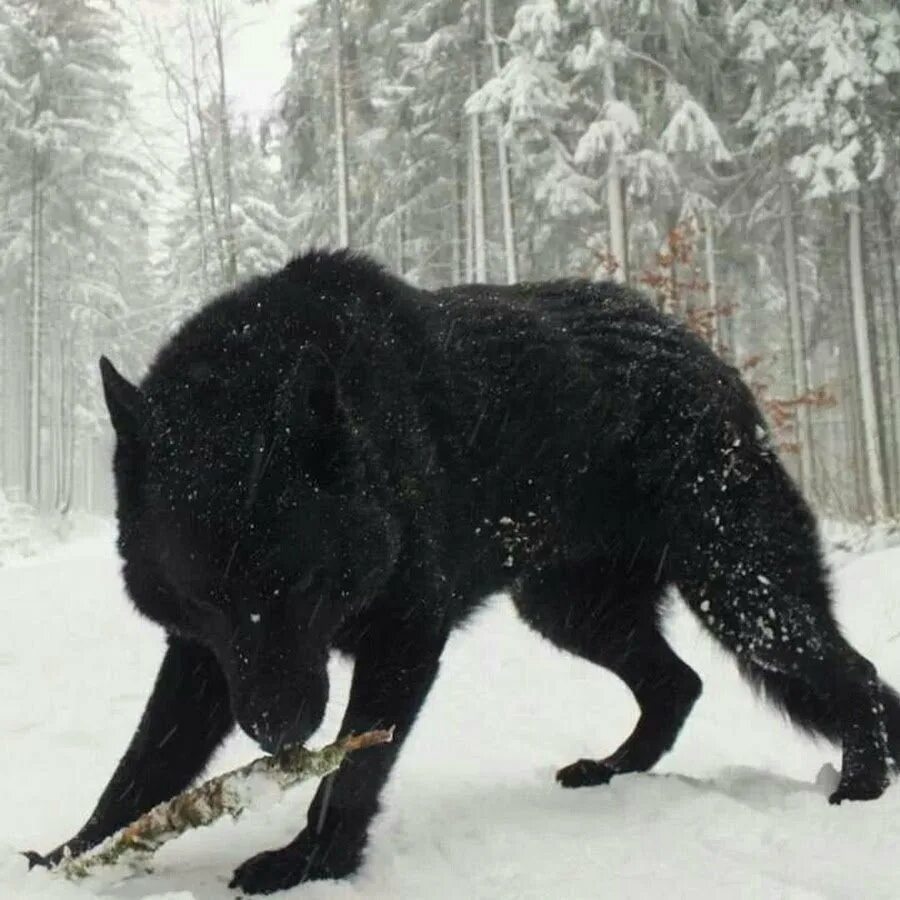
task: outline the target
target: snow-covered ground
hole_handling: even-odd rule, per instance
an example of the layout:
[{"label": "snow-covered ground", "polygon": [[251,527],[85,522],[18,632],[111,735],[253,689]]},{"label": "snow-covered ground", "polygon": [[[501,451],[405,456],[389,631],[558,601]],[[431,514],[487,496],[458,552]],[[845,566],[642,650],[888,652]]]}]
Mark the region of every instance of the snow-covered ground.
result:
[{"label": "snow-covered ground", "polygon": [[[803,739],[752,697],[729,663],[676,604],[670,625],[674,644],[705,678],[706,690],[674,749],[656,774],[621,777],[607,787],[569,791],[556,787],[552,772],[561,764],[610,751],[629,731],[637,711],[617,679],[544,643],[516,620],[506,599],[497,597],[448,647],[439,681],[386,791],[384,812],[374,824],[367,862],[351,882],[308,884],[283,895],[308,900],[471,898],[767,898],[900,898],[900,783],[877,802],[830,807],[825,799],[833,773],[822,765],[839,763],[835,750]],[[213,900],[233,896],[226,885],[232,869],[251,854],[286,842],[299,828],[312,788],[303,784],[274,808],[185,836],[159,852],[153,874],[109,873],[74,886],[44,871],[28,873],[17,849],[49,849],[81,826],[132,732],[162,652],[159,632],[137,616],[123,597],[110,534],[72,542],[42,556],[0,568],[0,899],[111,897]],[[888,549],[846,561],[837,574],[840,616],[851,639],[874,660],[888,680],[900,686],[900,549]],[[349,669],[335,661],[332,706],[316,744],[335,732]],[[213,768],[232,767],[256,754],[248,739],[236,735],[218,755]]]}]

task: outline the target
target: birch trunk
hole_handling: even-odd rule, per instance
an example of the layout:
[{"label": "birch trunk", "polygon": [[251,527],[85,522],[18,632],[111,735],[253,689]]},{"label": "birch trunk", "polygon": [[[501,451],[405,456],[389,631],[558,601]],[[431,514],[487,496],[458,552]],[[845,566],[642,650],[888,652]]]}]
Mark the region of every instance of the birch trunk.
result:
[{"label": "birch trunk", "polygon": [[[795,395],[802,398],[809,393],[806,372],[804,330],[799,283],[796,240],[792,189],[786,173],[782,173],[781,186],[781,209],[784,249],[784,255],[789,321],[791,360]],[[798,469],[798,479],[802,487],[811,486],[813,473],[812,466],[809,409],[805,402],[797,406],[797,433],[799,448]]]},{"label": "birch trunk", "polygon": [[[610,146],[607,174],[607,192],[609,219],[611,253],[617,265],[612,276],[616,281],[625,282],[629,280],[629,265],[627,249],[627,234],[624,185],[619,158],[619,152],[617,148]],[[604,100],[610,104],[616,97],[616,85],[614,59],[608,54],[604,63]]]},{"label": "birch trunk", "polygon": [[332,54],[333,58],[335,141],[338,214],[338,244],[343,247],[349,246],[350,240],[349,213],[348,205],[349,199],[347,157],[345,98],[344,93],[344,68],[342,0],[332,0],[333,36]]},{"label": "birch trunk", "polygon": [[871,498],[873,516],[877,520],[884,516],[887,508],[880,447],[879,426],[875,393],[876,389],[872,350],[870,344],[863,270],[861,214],[859,191],[853,191],[850,195],[848,205],[848,250],[854,339],[857,351],[858,373],[868,487]]},{"label": "birch trunk", "polygon": [[[501,117],[497,120],[497,146],[503,232],[507,283],[512,284],[518,281],[515,234],[507,145],[504,135],[504,125]],[[494,77],[500,74],[501,66],[500,49],[494,32],[493,11],[493,0],[484,0],[484,20],[486,36],[490,49]]]},{"label": "birch trunk", "polygon": [[[471,178],[473,229],[472,235],[474,263],[474,279],[479,282],[486,282],[487,276],[485,234],[485,209],[482,154],[481,149],[480,119],[478,113],[471,113],[470,118]],[[473,94],[479,89],[477,62],[473,59],[471,66],[471,90]]]}]

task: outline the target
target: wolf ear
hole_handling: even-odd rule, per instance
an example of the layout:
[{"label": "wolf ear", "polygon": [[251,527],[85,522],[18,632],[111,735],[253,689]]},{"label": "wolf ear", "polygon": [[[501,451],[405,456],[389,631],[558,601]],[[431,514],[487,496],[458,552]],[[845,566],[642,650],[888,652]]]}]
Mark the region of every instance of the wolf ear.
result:
[{"label": "wolf ear", "polygon": [[99,364],[105,399],[113,427],[119,437],[136,436],[147,414],[146,400],[138,388],[123,377],[106,357],[102,355]]}]

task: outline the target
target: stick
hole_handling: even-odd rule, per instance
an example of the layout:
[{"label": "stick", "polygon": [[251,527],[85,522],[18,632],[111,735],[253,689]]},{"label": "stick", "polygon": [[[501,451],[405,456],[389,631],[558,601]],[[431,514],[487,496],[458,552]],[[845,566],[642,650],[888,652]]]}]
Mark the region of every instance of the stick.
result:
[{"label": "stick", "polygon": [[259,758],[243,766],[213,778],[158,805],[96,847],[78,856],[65,855],[57,868],[69,879],[83,878],[96,868],[114,864],[131,855],[133,862],[143,862],[163,845],[188,830],[211,824],[226,814],[235,818],[252,805],[255,792],[250,781],[256,776],[260,776],[283,791],[302,781],[327,775],[339,768],[348,753],[393,741],[393,729],[371,731],[341,739],[316,751],[308,750],[302,747],[289,747],[272,756]]}]

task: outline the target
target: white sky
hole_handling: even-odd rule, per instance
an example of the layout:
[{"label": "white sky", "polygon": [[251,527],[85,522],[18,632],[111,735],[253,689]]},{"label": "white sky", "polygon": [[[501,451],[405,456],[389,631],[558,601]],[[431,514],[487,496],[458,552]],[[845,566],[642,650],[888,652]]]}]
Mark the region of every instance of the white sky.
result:
[{"label": "white sky", "polygon": [[[154,46],[146,31],[158,29],[164,42],[168,58],[185,72],[189,71],[186,37],[178,26],[185,3],[191,3],[198,16],[202,16],[202,4],[197,0],[138,0],[127,12],[131,25],[123,50],[126,60],[132,68],[133,98],[136,113],[135,136],[163,179],[184,157],[184,134],[165,97],[165,80],[153,62]],[[255,120],[278,106],[278,94],[290,66],[288,36],[297,13],[310,0],[272,0],[252,6],[244,0],[221,0],[229,10],[226,51],[227,89],[235,114]]]},{"label": "white sky", "polygon": [[[203,16],[203,0],[127,0],[128,6],[123,7],[129,24],[122,47],[125,61],[130,65],[134,114],[131,133],[134,151],[146,161],[159,182],[159,194],[148,211],[152,252],[161,250],[167,212],[176,206],[180,199],[175,188],[175,173],[187,156],[184,128],[166,99],[166,80],[155,62],[156,34],[161,37],[167,60],[187,77],[190,71],[189,47],[184,24],[184,8],[192,8],[198,20]],[[290,66],[289,34],[298,12],[312,0],[269,0],[253,5],[244,0],[220,0],[227,12],[226,47],[226,87],[233,114],[255,121],[278,107],[278,96]]]},{"label": "white sky", "polygon": [[238,112],[256,117],[269,109],[287,74],[290,63],[288,40],[289,31],[296,18],[296,11],[302,4],[295,0],[272,0],[264,5],[252,7],[245,10],[239,28],[235,31],[230,51],[231,91]]}]

